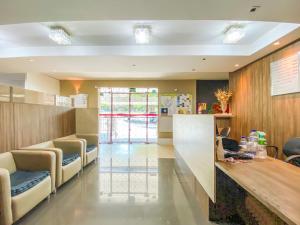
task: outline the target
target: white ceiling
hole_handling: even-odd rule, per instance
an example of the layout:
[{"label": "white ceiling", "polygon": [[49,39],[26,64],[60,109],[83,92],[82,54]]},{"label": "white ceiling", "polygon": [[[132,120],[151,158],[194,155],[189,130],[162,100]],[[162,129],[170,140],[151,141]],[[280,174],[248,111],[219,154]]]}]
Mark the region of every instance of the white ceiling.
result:
[{"label": "white ceiling", "polygon": [[[150,0],[90,0],[86,1],[80,0],[53,0],[49,1],[33,0],[16,1],[0,0],[0,24],[10,24],[34,22],[63,21],[109,20],[237,20],[287,22],[300,23],[300,7],[299,0]],[[252,6],[260,6],[259,10],[254,14],[249,12]]]},{"label": "white ceiling", "polygon": [[[133,35],[133,27],[137,24],[141,24],[140,21],[76,21],[74,22],[61,22],[35,23],[8,25],[4,25],[0,26],[0,46],[4,48],[9,47],[26,47],[49,46],[56,46],[58,45],[48,38],[49,28],[51,26],[59,25],[65,28],[72,36],[72,46],[119,46],[136,45]],[[156,45],[160,46],[165,45],[223,45],[223,32],[229,25],[237,23],[233,21],[180,21],[146,21],[142,23],[151,25],[151,45]],[[258,38],[274,31],[281,31],[283,28],[288,29],[295,29],[295,24],[290,24],[270,22],[239,22],[239,24],[244,24],[246,35],[239,43],[239,45],[246,45],[253,44]]]},{"label": "white ceiling", "polygon": [[[0,1],[0,39],[0,72],[6,73],[27,72],[32,72],[50,75],[58,79],[217,79],[227,79],[229,73],[291,42],[300,38],[300,7],[299,0],[277,0],[275,4],[273,0],[259,0],[251,1],[229,0],[224,1],[214,0],[189,0],[185,1],[169,0],[130,0],[116,1],[106,0],[72,1],[72,6],[68,0],[52,1],[26,0],[18,2],[18,8],[13,1]],[[223,32],[229,25],[237,22],[245,25],[246,36],[238,44],[223,44]],[[49,26],[60,25],[66,28],[72,36],[72,46],[58,46],[48,38]],[[134,41],[133,28],[136,24],[146,24],[152,26],[152,36],[150,45],[136,45]],[[259,9],[254,13],[248,12],[253,5],[260,5]],[[280,40],[280,45],[274,47],[273,42]]]}]

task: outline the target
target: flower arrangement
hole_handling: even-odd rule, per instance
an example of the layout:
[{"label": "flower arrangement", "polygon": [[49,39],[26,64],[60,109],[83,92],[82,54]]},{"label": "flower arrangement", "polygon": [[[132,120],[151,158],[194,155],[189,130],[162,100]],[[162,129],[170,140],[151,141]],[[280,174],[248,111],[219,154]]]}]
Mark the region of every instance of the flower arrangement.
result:
[{"label": "flower arrangement", "polygon": [[232,96],[233,92],[229,90],[226,88],[222,88],[224,89],[219,89],[214,93],[216,97],[219,102],[223,113],[225,113],[227,108],[227,105],[229,101]]}]

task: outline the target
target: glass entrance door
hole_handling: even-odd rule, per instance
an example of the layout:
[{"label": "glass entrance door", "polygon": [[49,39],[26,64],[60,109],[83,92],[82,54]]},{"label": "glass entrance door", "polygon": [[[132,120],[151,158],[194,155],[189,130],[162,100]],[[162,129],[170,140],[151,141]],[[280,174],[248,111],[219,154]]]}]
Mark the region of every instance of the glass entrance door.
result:
[{"label": "glass entrance door", "polygon": [[147,93],[131,93],[130,96],[130,115],[131,113],[130,122],[130,137],[129,142],[147,142],[147,128],[146,124],[147,104]]},{"label": "glass entrance door", "polygon": [[101,143],[111,143],[128,142],[130,143],[143,142],[147,143],[152,142],[156,142],[157,138],[158,106],[158,93],[157,88],[99,88],[99,115],[100,139]]},{"label": "glass entrance door", "polygon": [[113,143],[120,142],[127,142],[129,137],[129,94],[127,93],[112,93],[112,111],[113,115],[111,119],[112,119],[112,135],[111,133]]}]

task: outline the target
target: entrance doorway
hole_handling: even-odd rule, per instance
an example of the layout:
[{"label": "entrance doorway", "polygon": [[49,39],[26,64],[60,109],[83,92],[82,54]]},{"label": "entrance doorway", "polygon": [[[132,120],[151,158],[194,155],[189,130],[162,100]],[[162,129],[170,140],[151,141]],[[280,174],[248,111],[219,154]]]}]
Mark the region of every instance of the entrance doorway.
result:
[{"label": "entrance doorway", "polygon": [[120,143],[124,142],[133,143],[149,143],[157,141],[158,108],[158,88],[98,88],[99,110],[99,117],[100,139],[100,143]]}]

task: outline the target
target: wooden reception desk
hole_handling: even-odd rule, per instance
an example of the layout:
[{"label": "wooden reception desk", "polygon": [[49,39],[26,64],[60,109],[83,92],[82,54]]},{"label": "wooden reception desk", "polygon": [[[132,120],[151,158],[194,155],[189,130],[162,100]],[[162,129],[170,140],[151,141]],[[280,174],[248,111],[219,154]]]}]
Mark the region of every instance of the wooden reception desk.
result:
[{"label": "wooden reception desk", "polygon": [[[285,224],[300,225],[300,168],[281,161],[270,158],[263,160],[253,160],[241,163],[216,162],[215,140],[215,125],[218,119],[213,115],[175,115],[173,119],[173,141],[176,154],[176,162],[175,167],[178,175],[187,185],[188,190],[198,201],[201,209],[209,220],[224,222],[233,217],[256,224],[273,224],[280,225]],[[243,218],[244,214],[248,216]]]},{"label": "wooden reception desk", "polygon": [[234,163],[216,162],[216,167],[218,168],[255,198],[267,208],[288,224],[294,224],[292,225],[300,224],[300,168],[294,166],[279,160],[269,158],[265,160],[254,160],[244,163]]}]

